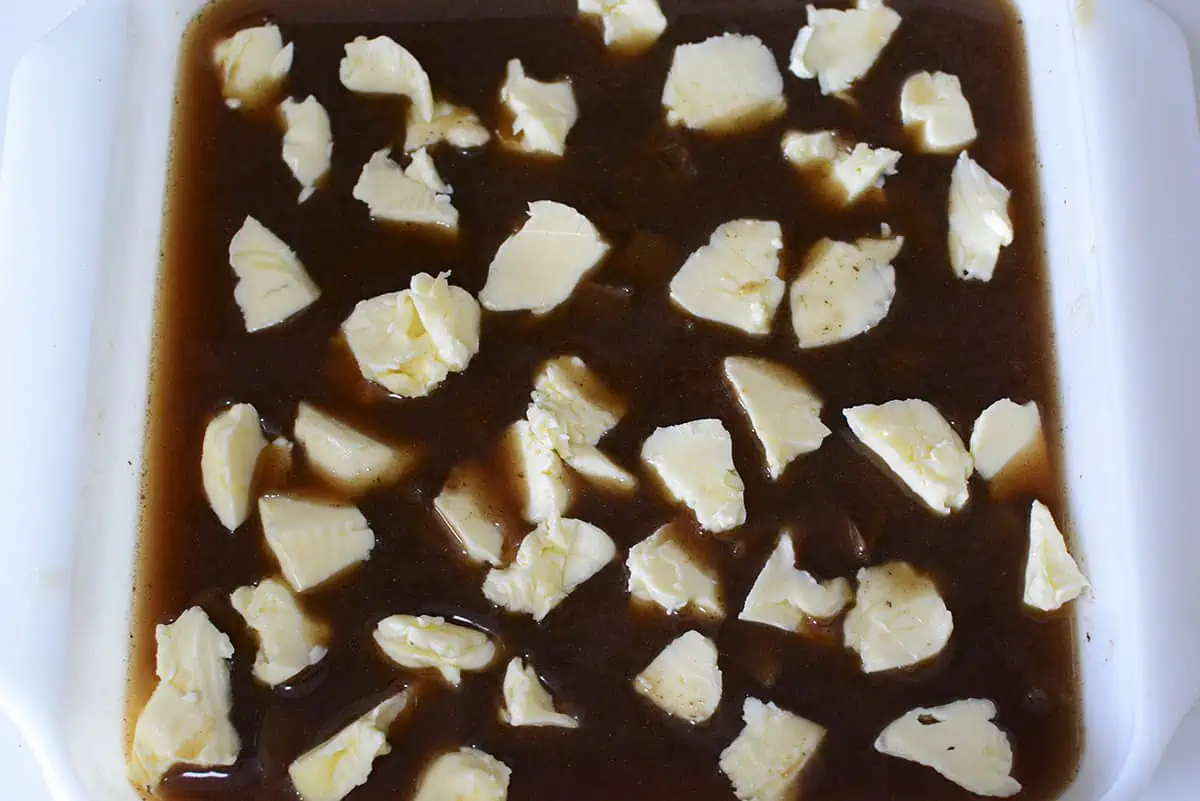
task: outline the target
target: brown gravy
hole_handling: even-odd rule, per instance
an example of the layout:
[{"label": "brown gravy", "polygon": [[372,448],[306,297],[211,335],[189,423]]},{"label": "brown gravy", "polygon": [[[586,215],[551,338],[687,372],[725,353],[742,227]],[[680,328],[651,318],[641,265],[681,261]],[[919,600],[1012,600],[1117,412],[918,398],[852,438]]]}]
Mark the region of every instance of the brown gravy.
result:
[{"label": "brown gravy", "polygon": [[[158,319],[130,697],[131,722],[153,686],[153,626],[198,603],[234,642],[234,721],[243,739],[242,758],[233,768],[171,775],[160,791],[168,799],[292,800],[286,765],[402,682],[414,679],[379,655],[370,635],[377,619],[396,613],[460,614],[499,635],[505,657],[455,691],[430,685],[354,800],[406,799],[429,758],[447,748],[473,744],[512,767],[512,801],[717,801],[734,798],[716,757],[740,730],[741,699],[753,694],[823,724],[830,732],[802,787],[810,801],[960,801],[975,797],[922,766],[877,754],[871,744],[882,727],[909,709],[971,696],[993,699],[1014,746],[1022,800],[1055,799],[1075,771],[1081,736],[1071,617],[1035,618],[1019,602],[1030,494],[996,500],[976,476],[967,510],[941,520],[922,508],[854,447],[839,411],[845,406],[912,396],[933,401],[965,437],[977,413],[1001,396],[1040,403],[1056,472],[1037,491],[1061,521],[1065,508],[1056,440],[1059,414],[1022,31],[1004,0],[889,0],[904,22],[873,72],[854,91],[858,106],[820,96],[816,83],[785,74],[786,117],[752,132],[713,139],[666,128],[659,96],[674,46],[731,30],[758,35],[783,64],[806,10],[795,0],[661,0],[671,24],[655,47],[639,57],[608,55],[594,26],[577,19],[573,0],[220,0],[190,26],[181,59]],[[488,455],[507,425],[523,416],[537,364],[557,354],[576,354],[629,401],[629,413],[604,441],[605,452],[638,471],[639,446],[656,426],[716,415],[731,429],[750,522],[725,538],[691,538],[721,575],[729,615],[723,625],[630,608],[622,556],[579,589],[541,624],[491,608],[479,590],[485,570],[460,558],[430,507],[453,467]],[[302,598],[304,607],[335,632],[328,657],[290,686],[271,692],[250,677],[255,643],[226,599],[230,590],[277,573],[255,516],[231,536],[208,509],[198,472],[205,423],[226,402],[255,403],[271,434],[289,434],[298,401],[308,400],[379,435],[426,444],[422,467],[409,479],[358,501],[378,536],[370,562]],[[615,246],[607,263],[550,316],[484,314],[481,353],[425,400],[393,400],[363,381],[335,334],[358,300],[407,287],[411,274],[450,271],[452,282],[478,293],[495,249],[537,198],[569,203],[593,220]],[[350,190],[371,152],[402,141],[405,101],[352,95],[337,80],[343,44],[358,35],[390,35],[415,53],[432,78],[436,95],[470,106],[495,130],[505,61],[519,56],[534,77],[572,76],[581,114],[561,162],[525,157],[495,145],[462,154],[442,145],[433,155],[461,213],[462,233],[455,241],[373,223]],[[883,221],[908,240],[896,263],[899,292],[880,327],[843,345],[800,352],[782,308],[771,337],[758,340],[687,317],[670,306],[665,287],[671,276],[718,224],[742,216],[781,221],[789,281],[810,243],[877,234]],[[796,531],[800,564],[820,576],[852,575],[862,565],[903,558],[934,575],[956,621],[952,642],[936,661],[905,675],[866,676],[834,637],[807,638],[735,620],[746,593],[784,524]],[[946,254],[946,198],[952,157],[916,155],[899,121],[898,95],[903,78],[922,68],[960,75],[982,133],[971,154],[1012,190],[1016,239],[987,285],[954,278]],[[210,56],[215,41],[269,18],[296,48],[286,92],[300,98],[314,93],[330,112],[335,140],[332,173],[305,204],[280,157],[280,128],[272,113],[240,114],[225,109]],[[733,354],[764,355],[796,369],[821,393],[833,436],[771,483],[749,425],[719,376],[720,359]],[[226,246],[246,215],[253,214],[296,250],[324,295],[311,309],[278,328],[247,335],[234,300]],[[841,210],[781,160],[778,141],[784,128],[836,129],[853,138],[906,152],[885,196]],[[692,626],[718,641],[724,675],[724,700],[712,721],[692,729],[654,710],[631,690],[630,681],[670,639]],[[578,731],[507,728],[497,720],[500,682],[508,656],[529,654],[562,708],[584,720]],[[584,492],[569,514],[600,526],[625,550],[680,513],[644,475],[636,496]],[[260,476],[271,485],[312,489],[317,483],[300,457],[293,472]]]}]

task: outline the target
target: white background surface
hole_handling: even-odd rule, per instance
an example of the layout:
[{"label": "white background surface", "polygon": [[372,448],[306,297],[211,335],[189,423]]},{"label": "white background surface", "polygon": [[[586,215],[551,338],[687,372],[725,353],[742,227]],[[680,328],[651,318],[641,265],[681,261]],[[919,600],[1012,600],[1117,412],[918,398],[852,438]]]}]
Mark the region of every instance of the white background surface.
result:
[{"label": "white background surface", "polygon": [[[0,126],[8,92],[8,76],[19,53],[27,44],[54,25],[79,4],[81,0],[0,0]],[[1200,797],[1200,708],[1196,708],[1184,722],[1165,758],[1157,776],[1143,801],[1194,801]],[[50,801],[27,749],[9,722],[0,716],[0,774],[3,778],[4,796],[22,801]],[[1157,0],[1188,32],[1192,43],[1194,71],[1200,86],[1200,0]],[[12,267],[0,264],[0,270]]]}]

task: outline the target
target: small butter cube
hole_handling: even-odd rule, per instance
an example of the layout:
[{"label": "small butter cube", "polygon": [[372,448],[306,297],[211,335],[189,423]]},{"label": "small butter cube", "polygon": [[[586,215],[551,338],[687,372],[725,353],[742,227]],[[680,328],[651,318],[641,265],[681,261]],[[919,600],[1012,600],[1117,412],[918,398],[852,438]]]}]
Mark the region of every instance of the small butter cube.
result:
[{"label": "small butter cube", "polygon": [[727,33],[696,43],[681,45],[676,48],[662,95],[668,123],[696,130],[723,132],[764,123],[782,115],[786,109],[782,77],[772,52],[755,36]]},{"label": "small butter cube", "polygon": [[400,666],[412,669],[435,669],[452,686],[457,687],[461,684],[463,671],[479,671],[489,666],[495,657],[497,649],[486,633],[474,628],[448,623],[443,617],[429,616],[394,615],[379,621],[374,632],[374,639],[386,656]]},{"label": "small butter cube", "polygon": [[410,693],[406,690],[381,703],[327,740],[294,760],[289,767],[289,773],[293,786],[303,801],[339,801],[368,780],[375,758],[390,753],[391,749],[387,739],[388,731],[410,704]]},{"label": "small butter cube", "polygon": [[857,576],[859,584],[855,605],[847,615],[844,624],[845,645],[859,654],[864,672],[871,673],[914,666],[938,654],[948,642],[953,630],[953,619],[932,580],[916,571],[905,562],[893,562],[884,565],[860,569]]},{"label": "small butter cube", "polygon": [[586,522],[565,518],[554,517],[542,523],[523,539],[513,563],[506,568],[493,568],[484,579],[483,592],[489,601],[511,612],[529,614],[539,623],[575,589],[596,574],[616,557],[616,546],[605,532]]},{"label": "small butter cube", "polygon": [[881,459],[892,472],[936,514],[945,515],[964,508],[969,496],[968,481],[974,470],[973,460],[959,436],[937,409],[926,401],[912,399],[890,401],[881,405],[868,404],[845,409],[844,415],[854,435]]},{"label": "small butter cube", "polygon": [[202,446],[201,469],[203,487],[210,506],[224,527],[232,532],[247,520],[250,510],[252,482],[260,455],[267,445],[262,432],[258,412],[252,404],[241,403],[232,405],[216,416],[206,427]]},{"label": "small butter cube", "polygon": [[714,418],[659,428],[643,443],[641,458],[654,470],[671,496],[691,509],[702,527],[715,533],[728,531],[745,523],[744,484],[733,462],[731,437],[721,421]]},{"label": "small butter cube", "polygon": [[720,768],[733,785],[734,793],[740,801],[789,801],[805,768],[823,741],[826,731],[822,726],[769,703],[750,697],[745,700],[742,715],[745,726],[734,741],[720,754]]},{"label": "small butter cube", "polygon": [[975,795],[993,797],[1008,797],[1020,793],[1021,785],[1011,775],[1013,764],[1013,751],[1007,735],[992,721],[996,716],[996,707],[991,701],[982,699],[965,699],[937,707],[913,709],[887,726],[875,741],[875,751],[927,766]]},{"label": "small butter cube", "polygon": [[696,631],[688,631],[666,646],[659,654],[634,680],[634,689],[665,712],[693,724],[708,720],[713,714],[720,702],[722,694],[722,676],[718,663],[716,643]]},{"label": "small butter cube", "polygon": [[268,546],[279,562],[283,575],[295,591],[303,592],[319,585],[356,564],[367,560],[375,544],[374,535],[366,519],[356,507],[329,504],[299,499],[283,495],[269,495],[259,499],[259,512]]}]

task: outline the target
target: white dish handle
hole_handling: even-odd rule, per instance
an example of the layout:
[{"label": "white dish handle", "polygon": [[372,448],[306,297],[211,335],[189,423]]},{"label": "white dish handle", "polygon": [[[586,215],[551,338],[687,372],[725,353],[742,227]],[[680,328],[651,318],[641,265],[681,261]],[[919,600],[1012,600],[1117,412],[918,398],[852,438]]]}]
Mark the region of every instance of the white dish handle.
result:
[{"label": "white dish handle", "polygon": [[1178,724],[1200,696],[1200,485],[1197,480],[1200,451],[1200,349],[1200,197],[1200,136],[1188,50],[1181,30],[1159,9],[1139,0],[1096,0],[1090,18],[1077,23],[1084,108],[1095,141],[1088,141],[1099,266],[1102,275],[1104,316],[1121,335],[1110,342],[1117,398],[1094,398],[1096,404],[1118,403],[1125,430],[1113,432],[1113,454],[1124,454],[1126,463],[1117,466],[1129,501],[1129,519],[1115,522],[1132,532],[1124,586],[1100,588],[1112,594],[1108,601],[1133,610],[1124,636],[1135,675],[1127,686],[1139,692],[1129,757],[1107,799],[1124,799],[1139,791],[1149,779]]},{"label": "white dish handle", "polygon": [[63,680],[73,616],[86,620],[86,610],[72,608],[72,577],[82,566],[73,564],[73,541],[87,535],[87,522],[77,519],[76,488],[89,479],[76,470],[88,433],[81,400],[88,393],[91,338],[105,233],[106,190],[121,106],[120,80],[125,40],[125,13],[120,0],[93,0],[27,51],[13,73],[3,154],[0,158],[0,351],[7,416],[0,418],[0,503],[4,522],[0,537],[0,608],[4,614],[4,643],[0,650],[0,704],[27,737],[44,766],[57,761],[55,732],[62,723]]}]

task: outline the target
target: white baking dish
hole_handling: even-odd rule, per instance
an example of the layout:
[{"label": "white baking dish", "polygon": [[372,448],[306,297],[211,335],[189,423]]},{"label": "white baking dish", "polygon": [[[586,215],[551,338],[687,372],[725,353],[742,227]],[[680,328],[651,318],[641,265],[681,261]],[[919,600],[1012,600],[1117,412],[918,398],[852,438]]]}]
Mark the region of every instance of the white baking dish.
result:
[{"label": "white baking dish", "polygon": [[[202,0],[93,0],[27,54],[15,73],[0,178],[0,503],[0,614],[0,701],[31,742],[57,800],[116,801],[137,798],[125,779],[124,696],[151,334],[177,53],[182,31]],[[1200,386],[1195,317],[1200,310],[1200,205],[1200,141],[1186,48],[1179,32],[1144,0],[1018,0],[1028,39],[1063,403],[1072,528],[1095,594],[1078,605],[1085,733],[1083,763],[1065,801],[1118,801],[1131,798],[1147,780],[1176,724],[1200,694],[1200,505],[1195,502],[1200,433],[1193,408]]]}]

